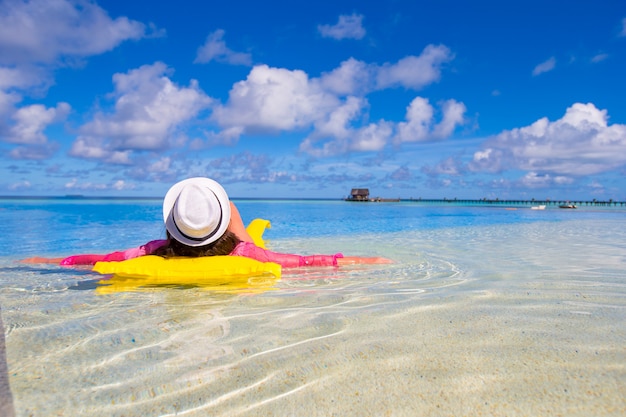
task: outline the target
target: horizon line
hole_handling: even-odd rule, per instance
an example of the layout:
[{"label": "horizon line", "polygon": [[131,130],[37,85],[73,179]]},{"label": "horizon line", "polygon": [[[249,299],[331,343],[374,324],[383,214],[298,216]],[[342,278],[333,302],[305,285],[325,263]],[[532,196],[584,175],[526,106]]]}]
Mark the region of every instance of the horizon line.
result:
[{"label": "horizon line", "polygon": [[[230,197],[231,200],[266,200],[301,201],[337,201],[360,202],[377,202],[376,199],[380,199],[383,203],[400,202],[434,202],[455,203],[465,202],[501,204],[504,203],[534,204],[547,203],[575,203],[598,204],[625,205],[626,201],[622,201],[610,199],[606,200],[593,199],[589,200],[581,199],[540,199],[509,198],[504,199],[498,198],[415,198],[398,198],[392,199],[377,197],[373,198],[368,201],[362,201],[352,200],[343,197],[339,198],[321,197],[303,197],[299,198],[289,197]],[[65,195],[0,195],[0,200],[11,200],[26,199],[30,200],[43,199],[68,200],[95,200],[99,199],[110,200],[162,200],[164,197],[150,196],[100,196],[76,194],[69,194]]]}]

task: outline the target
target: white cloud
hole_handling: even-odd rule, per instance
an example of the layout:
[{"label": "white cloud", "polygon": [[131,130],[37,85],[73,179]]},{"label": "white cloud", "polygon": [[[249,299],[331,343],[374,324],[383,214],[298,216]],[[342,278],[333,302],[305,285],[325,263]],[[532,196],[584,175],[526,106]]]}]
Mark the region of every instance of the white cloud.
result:
[{"label": "white cloud", "polygon": [[[461,103],[451,100],[442,103],[439,123],[434,118],[434,110],[427,102],[415,101],[407,111],[407,121],[399,124],[383,120],[358,127],[359,119],[366,120],[369,104],[364,95],[380,88],[401,85],[410,88],[419,88],[440,78],[440,65],[453,57],[447,47],[430,45],[419,57],[408,57],[394,65],[388,64],[381,66],[365,63],[351,58],[329,73],[322,74],[320,78],[311,78],[303,71],[258,65],[252,69],[246,80],[233,84],[227,103],[214,106],[211,118],[223,130],[207,133],[209,143],[233,144],[243,134],[250,133],[288,131],[311,131],[299,146],[301,151],[317,156],[329,156],[352,151],[379,151],[389,144],[398,129],[397,142],[438,139],[449,137],[456,127],[464,122],[465,106]],[[195,141],[193,147],[202,147]],[[428,113],[424,115],[418,114],[422,110]]]},{"label": "white cloud", "polygon": [[107,184],[101,183],[93,183],[88,181],[86,182],[80,182],[75,178],[65,184],[64,187],[67,190],[75,190],[86,191],[93,190],[100,191],[105,190],[111,188]]},{"label": "white cloud", "polygon": [[37,104],[22,107],[13,114],[13,118],[17,122],[9,128],[9,133],[5,140],[6,142],[24,145],[41,145],[47,143],[47,137],[43,132],[49,124],[65,119],[71,109],[68,103],[60,103],[54,108],[47,108],[43,105]]},{"label": "white cloud", "polygon": [[0,131],[2,130],[1,127],[4,123],[1,121],[9,117],[14,111],[14,105],[20,102],[22,98],[19,94],[12,92],[8,93],[0,90]]},{"label": "white cloud", "polygon": [[428,45],[422,52],[421,56],[408,56],[393,64],[385,64],[378,70],[377,79],[377,83],[378,89],[382,89],[397,86],[414,89],[420,89],[427,85],[439,80],[441,75],[441,66],[446,63],[452,60],[454,56],[446,46],[440,45]]},{"label": "white cloud", "polygon": [[47,87],[50,82],[49,77],[44,72],[33,67],[26,66],[21,68],[12,68],[0,67],[0,142],[29,146],[11,150],[10,156],[15,159],[42,159],[50,155],[56,150],[56,146],[45,146],[37,151],[32,145],[41,145],[46,144],[47,138],[44,132],[48,125],[65,119],[70,109],[68,103],[59,103],[55,108],[47,108],[39,103],[18,108],[17,106],[24,98],[20,91],[32,87]]},{"label": "white cloud", "polygon": [[606,110],[599,110],[592,104],[576,103],[569,108],[561,119],[551,122],[547,118],[543,118],[528,126],[503,132],[485,143],[483,150],[476,152],[470,166],[474,171],[497,171],[505,169],[518,169],[531,172],[554,173],[563,177],[589,175],[609,171],[626,164],[626,125],[615,124],[609,125]]},{"label": "white cloud", "polygon": [[550,57],[549,59],[537,65],[533,70],[532,75],[535,76],[539,75],[543,73],[548,72],[554,69],[556,65],[556,60],[554,57]]},{"label": "white cloud", "polygon": [[406,166],[402,166],[396,169],[387,176],[388,179],[396,181],[409,181],[413,179],[413,176],[410,169]]},{"label": "white cloud", "polygon": [[198,48],[197,55],[193,63],[207,63],[213,60],[234,65],[251,65],[252,61],[251,55],[247,53],[235,52],[228,48],[223,38],[225,33],[223,29],[219,29],[208,35],[205,44]]},{"label": "white cloud", "polygon": [[547,174],[539,174],[535,172],[528,172],[519,180],[519,184],[526,188],[546,188],[556,186],[568,185],[574,182],[573,178],[564,176],[558,176]]},{"label": "white cloud", "polygon": [[169,157],[163,157],[157,161],[153,163],[148,167],[148,171],[151,172],[167,172],[170,170],[171,164],[171,158]]},{"label": "white cloud", "polygon": [[104,10],[94,3],[86,1],[76,2],[64,0],[34,0],[28,1],[11,0],[0,3],[0,64],[51,63],[63,56],[81,57],[98,54],[111,50],[122,42],[131,39],[136,40],[146,36],[146,28],[144,24],[124,17],[113,19]]},{"label": "white cloud", "polygon": [[440,123],[435,123],[435,110],[426,98],[416,97],[407,108],[406,117],[406,122],[400,122],[397,126],[397,133],[395,139],[395,143],[410,142],[416,142],[437,139],[442,139],[451,135],[456,127],[464,123],[464,115],[466,108],[464,104],[453,100],[449,100],[444,102],[441,107],[442,116]]},{"label": "white cloud", "polygon": [[197,116],[199,112],[209,106],[211,99],[200,90],[195,80],[191,81],[189,87],[178,87],[167,76],[169,69],[162,63],[158,62],[152,65],[146,65],[123,74],[119,73],[114,75],[115,92],[111,95],[116,98],[114,113],[96,112],[93,120],[80,127],[80,134],[74,143],[70,154],[77,157],[113,160],[123,163],[128,163],[129,151],[160,150],[168,148],[172,139],[181,124]]},{"label": "white cloud", "polygon": [[549,174],[540,175],[535,172],[529,172],[520,180],[521,184],[528,188],[543,188],[552,184],[552,179]]},{"label": "white cloud", "polygon": [[338,21],[335,25],[318,25],[318,32],[324,37],[334,38],[338,40],[345,39],[361,39],[365,36],[366,32],[362,25],[363,15],[355,14],[350,15],[340,15]]},{"label": "white cloud", "polygon": [[111,188],[116,190],[118,191],[135,189],[135,186],[132,184],[130,184],[123,180],[117,180],[116,182],[112,184]]},{"label": "white cloud", "polygon": [[600,53],[592,57],[591,61],[592,63],[596,63],[601,62],[605,60],[609,57],[609,55],[605,53]]},{"label": "white cloud", "polygon": [[[76,139],[73,144],[70,153],[70,155],[83,158],[92,159],[98,159],[109,160],[111,156],[112,151],[107,150],[100,142],[97,137],[82,136]],[[130,161],[127,155],[123,160],[124,162],[129,163]],[[121,162],[118,155],[115,161]]]},{"label": "white cloud", "polygon": [[21,159],[40,160],[44,160],[49,158],[57,151],[59,147],[58,143],[45,143],[41,145],[34,146],[30,145],[23,146],[19,146],[13,149],[9,153],[9,157],[13,159]]},{"label": "white cloud", "polygon": [[[318,142],[323,137],[342,140],[346,135],[355,133],[355,128],[350,126],[369,104],[363,96],[378,89],[400,86],[407,88],[420,88],[439,79],[442,64],[452,59],[452,53],[444,46],[428,45],[420,56],[409,56],[394,64],[375,65],[365,63],[352,58],[345,61],[337,68],[330,72],[322,74],[320,78],[310,78],[305,72],[261,65],[253,67],[246,79],[233,85],[227,103],[214,106],[212,120],[223,130],[207,133],[208,143],[234,144],[241,134],[256,132],[268,132],[306,130],[313,128],[313,132],[300,148],[311,150],[313,142]],[[451,102],[444,105],[444,116],[440,124],[430,133],[434,137],[446,137],[461,121],[465,108],[462,103]],[[373,140],[371,134],[369,140],[362,139],[348,143],[330,145],[335,151],[379,147],[383,140]],[[387,133],[387,129],[375,129],[370,126],[358,137],[365,138],[365,132],[375,131]],[[201,146],[195,140],[194,147]]]},{"label": "white cloud", "polygon": [[198,150],[203,148],[206,146],[223,145],[232,146],[236,144],[241,136],[244,132],[244,126],[232,126],[234,127],[229,127],[217,132],[211,131],[205,132],[206,138],[207,139],[206,144],[200,139],[193,140],[190,144],[190,148]]},{"label": "white cloud", "polygon": [[230,91],[228,103],[224,106],[220,105],[215,107],[212,117],[219,125],[228,128],[240,126],[247,132],[258,130],[263,131],[285,131],[306,128],[337,107],[341,103],[334,95],[324,91],[317,82],[312,82],[304,71],[296,70],[290,70],[279,68],[273,68],[266,65],[254,66],[246,80],[236,83]]},{"label": "white cloud", "polygon": [[413,142],[426,140],[429,136],[431,130],[431,126],[434,115],[434,110],[427,99],[420,97],[416,97],[407,108],[406,115],[406,122],[402,122],[398,123],[398,133],[396,137],[397,142]]},{"label": "white cloud", "polygon": [[620,31],[620,36],[626,36],[626,18],[623,18],[621,22],[622,26],[621,33]]},{"label": "white cloud", "polygon": [[419,90],[430,84],[439,81],[443,64],[452,60],[454,56],[446,46],[440,45],[427,45],[419,56],[409,55],[394,63],[387,63],[380,65],[370,64],[351,58],[341,63],[339,67],[330,72],[322,74],[320,82],[325,90],[338,95],[359,95],[368,93],[372,91],[396,87],[403,87],[409,89]]},{"label": "white cloud", "polygon": [[0,67],[0,137],[7,135],[6,131],[9,127],[16,111],[16,107],[23,99],[23,92],[28,89],[33,89],[36,94],[40,90],[45,90],[52,82],[50,74],[43,70],[32,66],[23,66],[19,67]]},{"label": "white cloud", "polygon": [[433,132],[433,136],[440,139],[449,137],[457,127],[461,125],[465,122],[464,115],[466,111],[466,107],[464,104],[453,99],[445,101],[442,105],[442,112],[443,116],[440,122],[434,126]]},{"label": "white cloud", "polygon": [[7,188],[12,191],[30,189],[32,185],[31,184],[28,180],[23,180],[18,182],[10,184]]},{"label": "white cloud", "polygon": [[361,151],[378,151],[384,148],[391,139],[393,132],[393,124],[389,122],[381,121],[377,123],[371,123],[368,125],[359,129],[355,130],[353,139],[351,137],[350,145],[348,150]]},{"label": "white cloud", "polygon": [[50,156],[59,147],[54,143],[48,143],[45,131],[49,124],[63,120],[71,108],[67,103],[59,103],[54,109],[35,104],[16,108],[25,95],[40,96],[53,82],[52,70],[58,66],[77,61],[87,56],[104,53],[111,50],[126,40],[136,40],[147,36],[145,24],[122,17],[113,19],[95,3],[90,1],[44,0],[10,0],[0,2],[0,135],[3,141],[20,145],[8,153],[13,158],[43,159]]},{"label": "white cloud", "polygon": [[371,125],[360,130],[351,126],[352,121],[360,114],[367,105],[367,100],[351,96],[315,123],[314,130],[300,145],[300,151],[319,157],[340,154],[352,150],[360,151],[381,149],[386,143],[390,133],[382,126]]},{"label": "white cloud", "polygon": [[356,118],[367,104],[365,100],[355,97],[348,97],[345,102],[334,109],[322,119],[315,123],[315,131],[317,136],[324,137],[333,137],[341,139],[346,139],[353,133],[349,128],[350,122]]},{"label": "white cloud", "polygon": [[47,73],[41,69],[31,66],[21,66],[19,67],[0,67],[0,90],[17,89],[22,90],[33,86],[46,85],[51,83]]},{"label": "white cloud", "polygon": [[326,91],[339,95],[362,94],[372,89],[376,70],[375,66],[366,64],[365,62],[351,58],[341,63],[339,67],[328,73],[323,74],[320,78],[320,82],[322,86]]},{"label": "white cloud", "polygon": [[302,141],[299,148],[300,151],[315,157],[329,157],[345,153],[351,151],[364,152],[381,150],[391,141],[394,125],[390,122],[384,120],[358,128],[346,128],[344,135],[336,137],[323,135],[318,132],[314,132]]},{"label": "white cloud", "polygon": [[437,164],[433,167],[425,166],[422,169],[423,172],[429,175],[434,177],[438,175],[446,175],[457,176],[462,174],[466,171],[461,161],[457,158],[452,157],[448,157]]}]

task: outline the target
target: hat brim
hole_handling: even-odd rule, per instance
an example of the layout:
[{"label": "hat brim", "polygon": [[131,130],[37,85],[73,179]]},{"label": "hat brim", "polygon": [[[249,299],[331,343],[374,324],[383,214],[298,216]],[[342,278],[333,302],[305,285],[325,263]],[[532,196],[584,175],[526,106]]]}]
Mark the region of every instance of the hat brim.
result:
[{"label": "hat brim", "polygon": [[[196,177],[183,180],[175,184],[169,189],[164,198],[163,205],[163,217],[166,228],[172,237],[183,244],[190,246],[201,246],[209,244],[220,238],[226,231],[230,223],[231,213],[230,201],[226,192],[222,186],[217,182],[211,179],[203,177]],[[222,209],[222,215],[221,222],[216,232],[210,237],[203,241],[192,240],[182,234],[176,226],[171,213],[179,195],[184,187],[191,184],[208,189],[215,194]]]}]

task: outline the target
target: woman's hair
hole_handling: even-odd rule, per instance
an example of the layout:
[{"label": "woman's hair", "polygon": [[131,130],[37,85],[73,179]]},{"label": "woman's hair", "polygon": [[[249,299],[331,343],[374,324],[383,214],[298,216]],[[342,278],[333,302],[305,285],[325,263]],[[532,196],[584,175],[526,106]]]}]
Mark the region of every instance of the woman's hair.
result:
[{"label": "woman's hair", "polygon": [[235,234],[227,230],[219,239],[207,245],[194,247],[183,244],[172,237],[168,231],[167,234],[168,243],[157,250],[154,254],[163,257],[175,257],[179,256],[190,257],[229,255],[240,241]]}]

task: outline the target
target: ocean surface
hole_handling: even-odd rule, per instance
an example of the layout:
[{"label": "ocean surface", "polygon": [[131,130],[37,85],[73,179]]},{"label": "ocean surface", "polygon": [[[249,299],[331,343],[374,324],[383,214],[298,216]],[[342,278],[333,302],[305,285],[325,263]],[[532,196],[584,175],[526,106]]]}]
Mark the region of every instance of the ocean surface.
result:
[{"label": "ocean surface", "polygon": [[393,259],[393,264],[285,270],[281,280],[252,282],[248,288],[157,287],[102,291],[101,276],[85,268],[66,268],[51,264],[22,264],[19,260],[35,256],[60,257],[78,253],[108,253],[164,237],[160,200],[70,199],[0,199],[0,316],[5,340],[0,339],[0,414],[7,416],[579,416],[626,416],[626,208],[580,207],[576,210],[424,204],[417,202],[383,203],[350,203],[341,201],[235,200],[246,223],[256,217],[272,221],[264,236],[271,250],[304,254],[342,252],[346,255],[381,256]]}]

